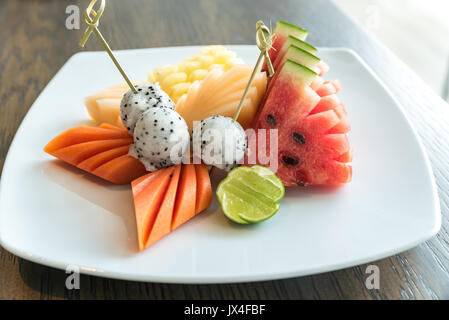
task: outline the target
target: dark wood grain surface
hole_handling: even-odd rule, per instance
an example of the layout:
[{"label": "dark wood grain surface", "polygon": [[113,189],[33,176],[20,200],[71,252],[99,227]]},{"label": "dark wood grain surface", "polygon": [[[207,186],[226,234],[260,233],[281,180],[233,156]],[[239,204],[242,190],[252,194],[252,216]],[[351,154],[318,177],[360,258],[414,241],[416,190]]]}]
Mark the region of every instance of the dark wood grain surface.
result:
[{"label": "dark wood grain surface", "polygon": [[[223,285],[183,285],[146,283],[112,280],[89,276],[81,276],[81,290],[65,290],[66,274],[62,271],[35,264],[19,258],[0,248],[0,299],[129,299],[384,299],[449,299],[449,132],[449,106],[401,62],[327,0],[293,0],[263,1],[220,0],[155,1],[134,0],[126,1],[110,0],[101,23],[101,30],[114,49],[125,49],[183,45],[222,44],[246,44],[254,42],[254,23],[261,18],[267,22],[282,19],[303,26],[311,31],[309,39],[314,45],[350,47],[360,54],[383,80],[402,104],[422,139],[430,158],[438,186],[443,218],[442,228],[437,236],[413,249],[386,259],[372,262],[380,268],[380,290],[368,290],[365,286],[365,265],[328,273],[285,280]],[[78,4],[82,10],[90,1],[31,0],[1,0],[0,5],[0,166],[2,167],[10,144],[21,121],[40,92],[69,57],[80,50],[77,45],[84,29],[70,31],[65,28],[65,7],[70,4]],[[89,42],[89,50],[101,50],[99,43],[94,40]]]}]

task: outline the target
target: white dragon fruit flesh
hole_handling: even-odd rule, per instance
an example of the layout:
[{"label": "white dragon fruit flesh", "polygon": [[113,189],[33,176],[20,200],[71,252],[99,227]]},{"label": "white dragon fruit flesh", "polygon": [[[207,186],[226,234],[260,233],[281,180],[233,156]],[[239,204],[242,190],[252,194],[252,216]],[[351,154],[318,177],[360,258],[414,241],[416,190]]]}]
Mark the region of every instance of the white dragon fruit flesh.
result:
[{"label": "white dragon fruit flesh", "polygon": [[210,165],[229,171],[238,164],[243,162],[244,155],[247,145],[245,131],[239,123],[228,117],[217,115],[205,119],[200,122],[194,127],[193,134],[193,148],[194,156],[197,160],[197,155],[201,153],[201,159],[205,164]]},{"label": "white dragon fruit flesh", "polygon": [[190,136],[188,127],[185,121],[177,112],[172,109],[164,107],[154,107],[142,113],[136,123],[134,131],[134,142],[130,147],[129,154],[140,160],[148,171],[152,172],[162,168],[181,163],[184,155],[188,149]]},{"label": "white dragon fruit flesh", "polygon": [[153,83],[151,84],[135,85],[137,92],[135,93],[131,90],[125,93],[121,101],[120,110],[120,116],[124,125],[130,134],[133,134],[134,128],[138,119],[143,112],[148,110],[152,107],[166,107],[174,110],[175,105],[168,95],[161,89],[158,83]]}]

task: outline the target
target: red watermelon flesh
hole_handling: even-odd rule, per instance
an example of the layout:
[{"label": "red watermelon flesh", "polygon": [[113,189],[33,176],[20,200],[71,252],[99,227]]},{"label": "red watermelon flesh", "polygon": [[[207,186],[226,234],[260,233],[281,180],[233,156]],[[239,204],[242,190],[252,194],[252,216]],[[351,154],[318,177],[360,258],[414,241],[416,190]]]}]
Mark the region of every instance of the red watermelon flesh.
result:
[{"label": "red watermelon flesh", "polygon": [[[285,53],[281,53],[276,60],[273,66],[275,71],[282,68],[283,64],[288,60],[295,62],[304,66],[318,73],[317,66],[320,62],[319,58],[309,52],[298,47],[292,44],[288,49],[283,48]],[[266,96],[268,95],[271,89],[273,84],[275,83],[279,73],[277,71],[272,78],[268,78],[268,86],[266,92]],[[285,43],[288,44],[289,40]]]},{"label": "red watermelon flesh", "polygon": [[[270,143],[268,138],[264,141],[257,141],[259,129],[278,129],[278,148],[277,159],[278,167],[276,173],[286,186],[307,185],[337,185],[349,182],[352,176],[352,167],[348,164],[352,159],[352,152],[347,134],[349,127],[345,109],[334,93],[329,96],[321,97],[309,87],[316,75],[313,71],[291,61],[287,61],[282,68],[272,88],[253,125],[256,134],[249,136],[249,147],[246,162],[247,166],[254,164],[248,159],[253,159],[254,153],[261,152],[261,146],[266,148],[265,156],[269,157]],[[273,163],[261,163],[259,157],[256,163],[273,167]]]},{"label": "red watermelon flesh", "polygon": [[319,70],[319,76],[321,76],[321,77],[330,70],[330,66],[325,62],[322,59],[319,64],[318,63],[317,67]]}]

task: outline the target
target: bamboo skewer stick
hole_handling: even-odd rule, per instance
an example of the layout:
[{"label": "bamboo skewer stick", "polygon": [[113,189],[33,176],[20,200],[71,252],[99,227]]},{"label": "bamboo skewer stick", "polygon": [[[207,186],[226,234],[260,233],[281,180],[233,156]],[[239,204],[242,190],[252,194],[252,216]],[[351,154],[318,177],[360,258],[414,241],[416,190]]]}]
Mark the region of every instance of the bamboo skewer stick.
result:
[{"label": "bamboo skewer stick", "polygon": [[[256,24],[256,42],[257,46],[261,52],[260,53],[247,85],[240,101],[237,109],[233,117],[233,121],[237,121],[239,115],[243,107],[243,104],[257,72],[260,68],[260,64],[264,58],[267,64],[268,70],[268,76],[271,77],[274,75],[274,69],[270,58],[268,52],[272,46],[272,35],[270,30],[263,22],[259,20]],[[215,167],[212,166],[209,172],[209,175],[212,176]]]},{"label": "bamboo skewer stick", "polygon": [[[110,47],[99,30],[98,29],[100,17],[101,17],[104,11],[105,7],[105,0],[101,0],[101,3],[99,8],[96,12],[93,8],[97,0],[92,0],[89,5],[86,9],[84,13],[85,22],[88,26],[79,44],[82,47],[84,47],[90,36],[93,32],[97,37],[101,43],[122,76],[130,88],[134,93],[138,93],[136,89],[117,60],[114,55]],[[89,17],[92,13],[93,18]]]},{"label": "bamboo skewer stick", "polygon": [[260,20],[256,23],[256,42],[257,46],[261,52],[260,53],[255,66],[253,70],[240,102],[238,107],[234,115],[233,120],[236,122],[243,106],[244,101],[246,97],[251,86],[255,76],[260,67],[260,64],[263,58],[267,64],[269,77],[272,77],[274,74],[274,69],[268,53],[272,46],[272,36],[270,31],[266,25]]}]

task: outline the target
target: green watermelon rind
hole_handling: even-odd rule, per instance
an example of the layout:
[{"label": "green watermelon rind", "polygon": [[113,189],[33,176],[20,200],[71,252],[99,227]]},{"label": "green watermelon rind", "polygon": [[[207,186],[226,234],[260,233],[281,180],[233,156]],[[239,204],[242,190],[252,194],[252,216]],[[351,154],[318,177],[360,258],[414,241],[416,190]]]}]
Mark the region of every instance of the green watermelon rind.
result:
[{"label": "green watermelon rind", "polygon": [[288,59],[283,65],[279,75],[280,76],[283,74],[290,74],[299,79],[304,83],[302,84],[307,85],[307,86],[311,84],[313,80],[318,74],[312,70],[303,65],[296,62]]},{"label": "green watermelon rind", "polygon": [[308,35],[308,31],[292,24],[279,20],[276,25],[276,27],[274,31],[275,34],[289,36],[287,35],[292,35],[299,39],[304,41]]},{"label": "green watermelon rind", "polygon": [[319,50],[310,44],[294,36],[290,35],[289,35],[280,52],[281,54],[283,50],[287,50],[291,45],[293,45],[308,52],[312,54],[316,54]]},{"label": "green watermelon rind", "polygon": [[321,60],[319,58],[312,54],[296,46],[292,45],[288,49],[285,54],[285,57],[289,60],[296,62],[310,69],[312,69],[316,67]]}]

